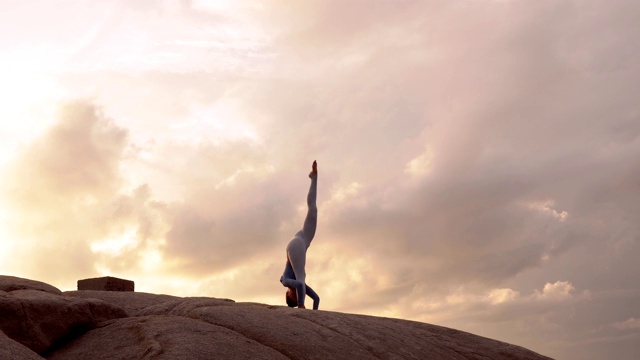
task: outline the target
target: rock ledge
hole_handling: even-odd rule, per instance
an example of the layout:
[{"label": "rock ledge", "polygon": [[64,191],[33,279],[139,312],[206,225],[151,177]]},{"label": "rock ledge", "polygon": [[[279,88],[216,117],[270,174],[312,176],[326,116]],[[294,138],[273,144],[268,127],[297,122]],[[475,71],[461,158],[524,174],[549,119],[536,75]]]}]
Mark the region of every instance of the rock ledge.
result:
[{"label": "rock ledge", "polygon": [[144,293],[82,290],[62,293],[50,285],[30,280],[0,275],[0,360],[19,359],[138,359],[143,358],[166,359],[378,359],[514,359],[539,360],[549,358],[521,347],[448,328],[411,321],[324,311],[313,311],[251,303],[237,303],[231,300],[201,297],[179,297]]}]

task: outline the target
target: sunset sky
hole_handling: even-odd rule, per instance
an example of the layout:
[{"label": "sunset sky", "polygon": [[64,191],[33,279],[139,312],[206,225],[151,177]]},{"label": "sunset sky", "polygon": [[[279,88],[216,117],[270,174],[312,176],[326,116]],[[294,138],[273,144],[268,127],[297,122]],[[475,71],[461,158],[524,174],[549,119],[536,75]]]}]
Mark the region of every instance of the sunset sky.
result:
[{"label": "sunset sky", "polygon": [[283,305],[285,289],[278,281],[286,263],[285,246],[303,224],[311,161],[319,161],[319,228],[307,256],[307,283],[319,293],[323,310],[397,317],[450,327],[520,345],[559,359],[638,359],[640,351],[640,2],[631,0],[432,0],[174,1],[132,0],[1,0],[0,27],[0,273],[43,281],[65,290],[74,290],[78,279],[108,275],[134,280],[138,291],[187,296],[207,296]]}]

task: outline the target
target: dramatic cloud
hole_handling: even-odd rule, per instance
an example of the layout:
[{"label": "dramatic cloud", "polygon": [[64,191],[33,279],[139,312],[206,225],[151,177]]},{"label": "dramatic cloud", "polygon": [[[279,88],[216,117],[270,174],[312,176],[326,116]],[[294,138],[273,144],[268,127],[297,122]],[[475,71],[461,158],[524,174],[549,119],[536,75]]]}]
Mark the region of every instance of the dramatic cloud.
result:
[{"label": "dramatic cloud", "polygon": [[620,330],[634,330],[640,328],[640,319],[632,318],[627,319],[627,320],[613,324],[614,327]]},{"label": "dramatic cloud", "polygon": [[45,269],[51,278],[59,281],[75,272],[85,273],[92,270],[94,258],[91,253],[87,242],[93,240],[97,234],[104,234],[111,224],[98,222],[90,214],[101,210],[105,200],[109,203],[119,188],[122,180],[118,168],[125,149],[127,133],[107,119],[94,107],[81,102],[74,102],[63,106],[58,115],[59,122],[32,144],[25,148],[9,168],[5,181],[5,191],[10,213],[10,223],[15,232],[27,244],[20,244],[13,260],[21,264],[27,273],[36,274]]},{"label": "dramatic cloud", "polygon": [[[640,80],[639,5],[628,1],[309,1],[293,4],[276,0],[264,2],[70,2],[82,17],[61,10],[49,20],[26,16],[52,6],[46,3],[13,6],[16,16],[36,21],[21,33],[19,23],[0,21],[4,34],[17,33],[21,36],[0,38],[5,61],[0,71],[14,80],[0,84],[3,120],[0,134],[6,139],[1,212],[3,243],[0,269],[71,289],[78,278],[108,274],[135,279],[139,290],[183,295],[205,295],[282,304],[283,289],[277,281],[285,263],[284,246],[304,220],[309,164],[316,158],[320,166],[318,234],[308,253],[308,281],[321,295],[323,309],[408,318],[450,326],[522,345],[556,358],[634,358],[638,350],[638,323],[640,231],[640,110],[636,94]],[[26,89],[46,84],[31,99]]]}]

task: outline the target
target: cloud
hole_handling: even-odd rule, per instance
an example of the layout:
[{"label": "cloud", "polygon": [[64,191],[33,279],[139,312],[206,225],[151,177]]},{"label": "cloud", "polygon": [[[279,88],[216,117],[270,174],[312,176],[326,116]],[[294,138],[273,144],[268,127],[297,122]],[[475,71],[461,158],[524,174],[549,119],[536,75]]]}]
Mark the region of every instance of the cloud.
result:
[{"label": "cloud", "polygon": [[94,259],[85,241],[105,231],[106,226],[91,216],[96,212],[97,206],[116,193],[123,181],[118,170],[120,160],[126,148],[127,132],[102,115],[99,109],[82,101],[65,103],[58,114],[58,122],[40,138],[24,148],[20,155],[6,170],[3,184],[4,196],[9,207],[11,229],[25,241],[18,248],[20,254],[14,257],[14,261],[30,260],[21,266],[30,274],[47,273],[51,279],[60,279],[68,277],[70,273],[90,273]]},{"label": "cloud", "polygon": [[561,301],[568,298],[572,297],[572,293],[576,290],[569,282],[563,281],[558,281],[552,284],[550,283],[546,283],[542,291],[543,292],[536,292],[536,297],[541,300],[546,301]]},{"label": "cloud", "polygon": [[[219,144],[209,143],[193,146],[188,145],[178,155],[182,163],[176,163],[166,175],[178,181],[185,190],[180,203],[175,205],[176,212],[166,239],[166,255],[180,258],[185,271],[190,271],[194,274],[215,272],[250,260],[268,250],[278,242],[282,243],[296,232],[304,219],[304,215],[300,216],[298,223],[289,223],[296,218],[296,204],[289,189],[298,189],[298,199],[303,202],[307,193],[303,186],[309,184],[305,173],[290,182],[282,181],[284,171],[272,165],[264,158],[263,147],[232,141]],[[173,157],[169,156],[160,161],[172,161]]]},{"label": "cloud", "polygon": [[41,199],[47,201],[56,196],[67,197],[71,192],[75,193],[98,196],[111,192],[119,185],[118,163],[125,148],[127,133],[102,116],[96,108],[81,102],[75,102],[63,106],[58,115],[59,123],[48,131],[41,139],[25,150],[22,163],[29,164],[23,168],[17,168],[13,186],[20,190],[17,186],[26,181],[32,185],[23,188],[43,192],[34,194],[30,191],[17,192],[15,196],[33,202]]},{"label": "cloud", "polygon": [[505,312],[522,316],[529,314],[540,314],[540,310],[548,311],[557,310],[557,306],[564,306],[591,300],[590,291],[586,290],[578,293],[573,285],[567,281],[557,281],[553,283],[546,283],[541,291],[536,289],[528,295],[523,295],[518,291],[508,288],[495,288],[478,294],[472,289],[461,287],[452,292],[446,297],[444,302],[438,302],[438,306],[447,307],[468,307],[470,311],[466,312],[466,316],[475,312],[480,316],[499,316],[502,320]]},{"label": "cloud", "polygon": [[498,304],[506,302],[513,301],[519,297],[519,292],[513,290],[508,288],[501,288],[495,289],[490,291],[488,295],[489,301],[493,304]]},{"label": "cloud", "polygon": [[637,319],[632,317],[624,321],[614,323],[613,325],[616,329],[623,330],[632,330],[639,329],[640,327],[640,319]]},{"label": "cloud", "polygon": [[131,159],[129,132],[104,115],[103,110],[88,100],[75,100],[62,103],[52,126],[22,148],[14,160],[3,169],[2,195],[5,215],[2,225],[12,240],[9,244],[12,254],[4,263],[8,269],[19,269],[20,275],[50,282],[66,289],[73,289],[77,279],[109,274],[127,277],[139,273],[148,266],[149,257],[161,251],[166,233],[174,215],[171,204],[154,200],[150,186],[143,184],[132,184],[122,170]]}]

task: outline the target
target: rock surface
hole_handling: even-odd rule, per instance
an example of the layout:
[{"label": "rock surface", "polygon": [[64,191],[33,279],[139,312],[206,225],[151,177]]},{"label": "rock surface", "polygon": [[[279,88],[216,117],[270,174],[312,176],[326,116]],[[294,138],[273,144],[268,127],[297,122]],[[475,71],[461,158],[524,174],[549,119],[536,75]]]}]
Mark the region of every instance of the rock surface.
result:
[{"label": "rock surface", "polygon": [[53,354],[49,359],[59,360],[72,359],[92,359],[96,360],[127,359],[195,359],[288,359],[275,350],[251,340],[236,332],[225,328],[194,319],[183,317],[157,316],[145,316],[141,317],[132,317],[105,323],[100,327],[89,332],[65,348]]},{"label": "rock surface", "polygon": [[46,283],[27,279],[10,276],[0,276],[0,291],[10,292],[17,290],[36,290],[48,292],[54,294],[61,294],[61,291],[55,287]]},{"label": "rock surface", "polygon": [[[527,349],[456,330],[438,326],[404,320],[322,311],[305,310],[251,303],[236,303],[232,300],[211,298],[181,298],[172,296],[130,292],[76,291],[54,294],[43,290],[0,291],[0,350],[0,360],[19,359],[173,359],[392,359],[550,359]],[[22,284],[25,279],[0,276],[0,284],[7,284],[13,279]]]},{"label": "rock surface", "polygon": [[50,349],[59,343],[88,331],[103,321],[127,316],[126,312],[121,308],[98,299],[81,299],[52,294],[47,292],[35,290],[17,290],[10,292],[0,292],[0,329],[10,338],[26,346],[37,353],[42,353]]},{"label": "rock surface", "polygon": [[173,300],[178,300],[183,298],[167,295],[161,295],[138,292],[124,292],[102,291],[96,291],[88,290],[86,291],[68,291],[63,293],[64,295],[77,298],[90,299],[99,299],[119,307],[125,310],[129,316],[133,316],[137,315],[139,311],[148,307],[155,305],[169,302]]},{"label": "rock surface", "polygon": [[42,360],[43,358],[35,353],[25,346],[13,340],[8,337],[0,330],[0,360],[12,360],[16,359],[27,360]]}]

